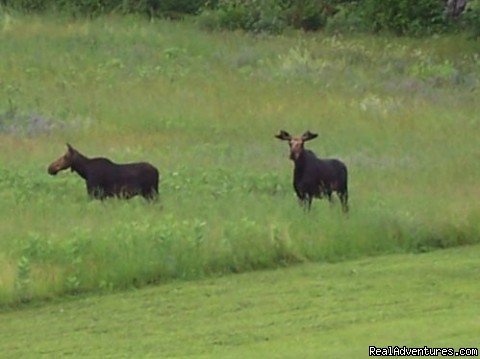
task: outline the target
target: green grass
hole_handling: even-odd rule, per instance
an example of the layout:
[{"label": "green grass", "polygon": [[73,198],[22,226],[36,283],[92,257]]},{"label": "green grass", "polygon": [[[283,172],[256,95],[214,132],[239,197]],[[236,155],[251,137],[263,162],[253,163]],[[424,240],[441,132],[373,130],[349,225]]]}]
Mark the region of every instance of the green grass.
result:
[{"label": "green grass", "polygon": [[106,295],[66,299],[0,314],[0,350],[5,357],[71,356],[76,357],[163,357],[276,358],[310,358],[368,357],[368,346],[451,347],[478,347],[478,285],[480,249],[478,245],[417,255],[392,255],[333,264],[305,264],[290,268],[255,272],[187,282],[175,282],[161,286]]},{"label": "green grass", "polygon": [[[7,305],[72,293],[129,288],[181,278],[189,279],[315,261],[338,261],[387,253],[417,252],[479,242],[480,234],[478,140],[480,133],[478,111],[479,57],[477,44],[457,36],[417,39],[402,39],[386,37],[328,37],[321,34],[293,33],[282,37],[254,36],[237,33],[206,33],[190,22],[147,22],[135,17],[76,20],[0,15],[0,185],[0,304]],[[88,156],[106,156],[117,162],[149,161],[158,167],[162,175],[160,203],[149,205],[142,200],[94,202],[87,199],[84,182],[69,171],[52,178],[46,174],[47,165],[64,153],[67,140]],[[347,219],[324,201],[315,201],[312,212],[305,215],[296,204],[291,184],[292,168],[285,145],[272,137],[280,128],[298,134],[308,129],[321,135],[307,145],[320,156],[342,158],[350,170],[351,213]]]}]

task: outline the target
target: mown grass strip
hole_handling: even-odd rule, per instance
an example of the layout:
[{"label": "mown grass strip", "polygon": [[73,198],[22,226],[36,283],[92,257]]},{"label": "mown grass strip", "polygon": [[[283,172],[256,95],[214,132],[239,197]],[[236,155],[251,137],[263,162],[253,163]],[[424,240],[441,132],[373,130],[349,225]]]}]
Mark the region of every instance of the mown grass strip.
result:
[{"label": "mown grass strip", "polygon": [[5,357],[37,357],[41,354],[52,356],[127,357],[246,357],[367,357],[369,345],[383,346],[392,345],[422,347],[478,347],[478,307],[479,245],[416,255],[393,255],[335,264],[309,264],[283,269],[256,272],[190,282],[176,282],[156,287],[105,295],[67,299],[0,313],[0,350]]}]

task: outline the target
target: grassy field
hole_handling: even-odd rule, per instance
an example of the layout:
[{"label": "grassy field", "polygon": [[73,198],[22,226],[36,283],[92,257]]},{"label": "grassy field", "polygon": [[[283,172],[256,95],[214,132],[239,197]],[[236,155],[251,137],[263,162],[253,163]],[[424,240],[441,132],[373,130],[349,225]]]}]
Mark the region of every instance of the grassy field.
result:
[{"label": "grassy field", "polygon": [[[480,124],[478,106],[480,75],[478,44],[457,36],[417,39],[382,37],[328,37],[321,34],[292,33],[279,37],[200,32],[194,22],[149,22],[133,17],[70,21],[62,19],[0,15],[0,217],[0,304],[7,305],[71,293],[128,288],[180,278],[190,279],[312,261],[338,261],[387,253],[417,252],[479,242],[480,234],[480,209],[478,204],[480,169]],[[162,178],[159,203],[149,205],[142,200],[97,202],[88,200],[82,179],[68,171],[51,178],[46,171],[48,164],[64,153],[66,141],[88,156],[106,156],[117,162],[149,161],[159,168]],[[351,214],[345,219],[338,205],[331,209],[326,202],[314,202],[312,213],[303,213],[297,205],[291,184],[292,170],[286,146],[272,136],[281,129],[297,134],[309,129],[320,136],[308,145],[320,156],[341,158],[350,169]]]},{"label": "grassy field", "polygon": [[455,349],[477,347],[480,328],[478,305],[479,296],[478,287],[480,246],[476,245],[417,255],[408,254],[387,256],[333,264],[305,264],[286,269],[256,272],[188,282],[175,282],[160,286],[114,294],[60,301],[0,314],[0,349],[4,357],[37,358],[42,355],[50,357],[145,357],[292,358],[361,358],[368,357],[368,346],[451,347]]}]

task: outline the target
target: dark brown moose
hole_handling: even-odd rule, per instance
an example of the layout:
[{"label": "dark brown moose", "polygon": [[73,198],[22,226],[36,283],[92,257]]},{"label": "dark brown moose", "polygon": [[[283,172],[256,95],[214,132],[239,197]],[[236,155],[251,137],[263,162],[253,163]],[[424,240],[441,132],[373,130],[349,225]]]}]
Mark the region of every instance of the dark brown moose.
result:
[{"label": "dark brown moose", "polygon": [[140,195],[149,200],[153,200],[157,198],[158,193],[159,173],[155,167],[148,163],[144,162],[124,164],[117,164],[106,158],[88,158],[72,147],[71,145],[67,144],[67,152],[48,166],[48,174],[55,175],[60,171],[70,168],[72,172],[76,172],[86,181],[87,191],[89,195],[93,198],[102,200],[108,197],[114,196],[127,199],[137,195]]},{"label": "dark brown moose", "polygon": [[281,130],[275,137],[281,140],[288,141],[290,148],[290,159],[294,162],[293,185],[298,198],[300,202],[306,210],[310,210],[312,201],[314,197],[319,198],[326,196],[331,203],[332,201],[332,192],[335,191],[340,199],[343,211],[348,213],[348,197],[347,174],[347,168],[345,164],[339,160],[335,159],[320,159],[311,151],[304,148],[304,143],[319,136],[307,130],[301,137],[293,137],[285,131]]}]

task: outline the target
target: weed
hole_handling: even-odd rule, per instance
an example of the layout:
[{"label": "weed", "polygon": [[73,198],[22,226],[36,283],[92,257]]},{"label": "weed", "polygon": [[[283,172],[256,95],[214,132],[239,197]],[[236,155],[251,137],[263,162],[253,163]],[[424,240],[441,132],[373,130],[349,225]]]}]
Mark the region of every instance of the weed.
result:
[{"label": "weed", "polygon": [[[236,33],[202,33],[193,23],[152,22],[116,17],[71,21],[14,16],[0,30],[0,39],[5,55],[0,57],[0,168],[0,254],[5,270],[0,284],[1,304],[87,291],[112,290],[168,281],[174,278],[194,279],[214,274],[269,268],[307,261],[335,261],[394,252],[419,252],[478,242],[480,230],[477,199],[480,170],[478,163],[478,48],[458,36],[419,39],[311,34],[257,37]],[[54,177],[46,175],[46,167],[63,150],[65,142],[71,142],[92,156],[104,156],[118,162],[149,161],[161,172],[160,201],[149,204],[141,199],[89,201],[82,180],[66,171]],[[319,141],[308,146],[323,158],[340,157],[350,169],[351,214],[343,218],[338,203],[317,200],[307,215],[298,207],[292,185],[292,165],[285,150],[272,136],[284,127],[296,132],[311,130],[319,133]]]}]

